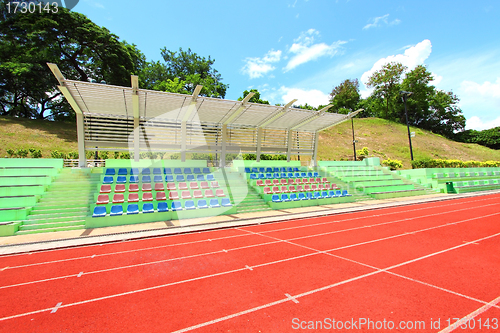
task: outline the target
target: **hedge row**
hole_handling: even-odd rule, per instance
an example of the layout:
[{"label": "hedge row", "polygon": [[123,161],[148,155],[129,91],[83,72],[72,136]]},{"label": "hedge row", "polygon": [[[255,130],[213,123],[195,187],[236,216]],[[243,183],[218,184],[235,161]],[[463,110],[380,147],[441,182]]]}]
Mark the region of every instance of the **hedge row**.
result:
[{"label": "hedge row", "polygon": [[465,161],[455,160],[433,159],[419,159],[411,162],[413,169],[424,168],[461,168],[484,167],[500,167],[500,161],[488,161],[484,162],[476,161]]}]

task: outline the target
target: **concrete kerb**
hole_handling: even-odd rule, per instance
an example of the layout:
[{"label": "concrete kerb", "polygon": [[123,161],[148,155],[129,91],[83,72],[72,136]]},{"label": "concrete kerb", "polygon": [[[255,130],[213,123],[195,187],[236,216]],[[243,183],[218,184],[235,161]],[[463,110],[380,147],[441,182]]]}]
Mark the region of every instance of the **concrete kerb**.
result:
[{"label": "concrete kerb", "polygon": [[[63,239],[39,241],[24,243],[0,245],[0,255],[4,255],[56,249],[84,246],[154,237],[173,235],[186,233],[197,232],[262,224],[298,219],[357,212],[410,205],[415,204],[450,200],[462,198],[481,196],[500,193],[500,190],[493,190],[489,191],[472,192],[461,194],[438,194],[419,197],[413,197],[409,200],[401,200],[402,198],[379,200],[374,205],[373,201],[357,202],[350,203],[350,206],[345,208],[328,208],[317,206],[319,208],[326,208],[315,211],[290,213],[279,216],[257,217],[243,217],[228,221],[205,223],[193,225],[174,226],[149,230],[131,231],[92,236],[92,235]],[[238,217],[238,213],[234,216]]]}]

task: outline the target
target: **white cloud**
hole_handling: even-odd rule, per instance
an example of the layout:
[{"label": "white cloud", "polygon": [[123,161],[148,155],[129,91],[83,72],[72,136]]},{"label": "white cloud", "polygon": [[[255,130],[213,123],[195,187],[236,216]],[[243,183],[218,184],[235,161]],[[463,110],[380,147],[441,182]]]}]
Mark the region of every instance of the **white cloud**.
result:
[{"label": "white cloud", "polygon": [[409,70],[413,70],[417,65],[423,64],[426,59],[430,56],[432,49],[432,45],[430,40],[426,39],[419,43],[414,46],[407,48],[403,54],[392,55],[385,58],[379,59],[373,66],[370,70],[362,74],[361,78],[361,82],[365,84],[368,80],[371,75],[376,71],[380,70],[385,64],[392,62],[397,62],[401,63],[405,66],[407,66]]},{"label": "white cloud", "polygon": [[338,53],[341,45],[347,43],[344,41],[338,41],[328,45],[324,43],[320,43],[314,44],[315,38],[319,36],[319,32],[314,29],[310,29],[301,34],[294,42],[288,52],[294,54],[284,68],[284,72],[287,72],[295,68],[300,65],[327,55],[332,56]]},{"label": "white cloud", "polygon": [[389,21],[389,13],[385,15],[380,17],[376,17],[370,20],[373,22],[368,24],[363,27],[363,30],[367,30],[367,29],[379,27],[384,25],[385,26],[390,26],[397,25],[401,23],[401,20],[397,19],[393,20],[394,21]]},{"label": "white cloud", "polygon": [[500,116],[495,119],[490,121],[484,121],[477,116],[474,116],[466,120],[466,129],[483,130],[492,128],[500,126]]},{"label": "white cloud", "polygon": [[261,77],[267,73],[274,70],[276,68],[272,64],[280,61],[282,52],[281,50],[273,51],[275,50],[270,50],[264,57],[260,58],[257,57],[253,58],[246,58],[245,60],[246,64],[244,66],[241,70],[243,74],[248,74],[250,79],[257,78]]},{"label": "white cloud", "polygon": [[281,100],[280,102],[285,104],[293,100],[293,99],[297,99],[297,102],[293,103],[296,105],[301,105],[308,104],[314,107],[318,107],[320,105],[325,105],[329,103],[329,95],[322,92],[322,91],[314,89],[308,90],[297,88],[290,88],[283,86],[277,90],[278,95],[281,95]]}]

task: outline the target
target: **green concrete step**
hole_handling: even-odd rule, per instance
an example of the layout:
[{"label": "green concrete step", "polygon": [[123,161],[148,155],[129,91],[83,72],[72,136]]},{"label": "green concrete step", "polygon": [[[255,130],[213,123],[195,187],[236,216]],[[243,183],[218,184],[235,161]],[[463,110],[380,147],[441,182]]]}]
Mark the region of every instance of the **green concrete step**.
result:
[{"label": "green concrete step", "polygon": [[40,233],[54,232],[63,231],[78,230],[85,229],[85,225],[84,224],[82,225],[65,226],[61,227],[47,228],[32,230],[21,230],[15,233],[17,235],[35,234]]},{"label": "green concrete step", "polygon": [[19,227],[19,231],[32,230],[30,231],[41,229],[49,229],[65,227],[85,226],[85,220],[69,220],[71,221],[58,222],[52,221],[43,223],[33,224],[24,224]]}]

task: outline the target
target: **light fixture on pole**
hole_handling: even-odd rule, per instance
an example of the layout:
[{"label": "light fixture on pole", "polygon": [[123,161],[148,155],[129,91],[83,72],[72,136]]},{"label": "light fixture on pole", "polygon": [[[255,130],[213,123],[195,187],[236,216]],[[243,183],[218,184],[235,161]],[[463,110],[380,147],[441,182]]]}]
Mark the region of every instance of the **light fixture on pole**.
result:
[{"label": "light fixture on pole", "polygon": [[412,95],[414,93],[405,91],[400,91],[404,104],[405,109],[406,121],[408,133],[409,145],[410,149],[411,161],[413,161],[413,153],[412,148],[411,135],[408,118],[407,107],[407,100],[408,96]]}]

